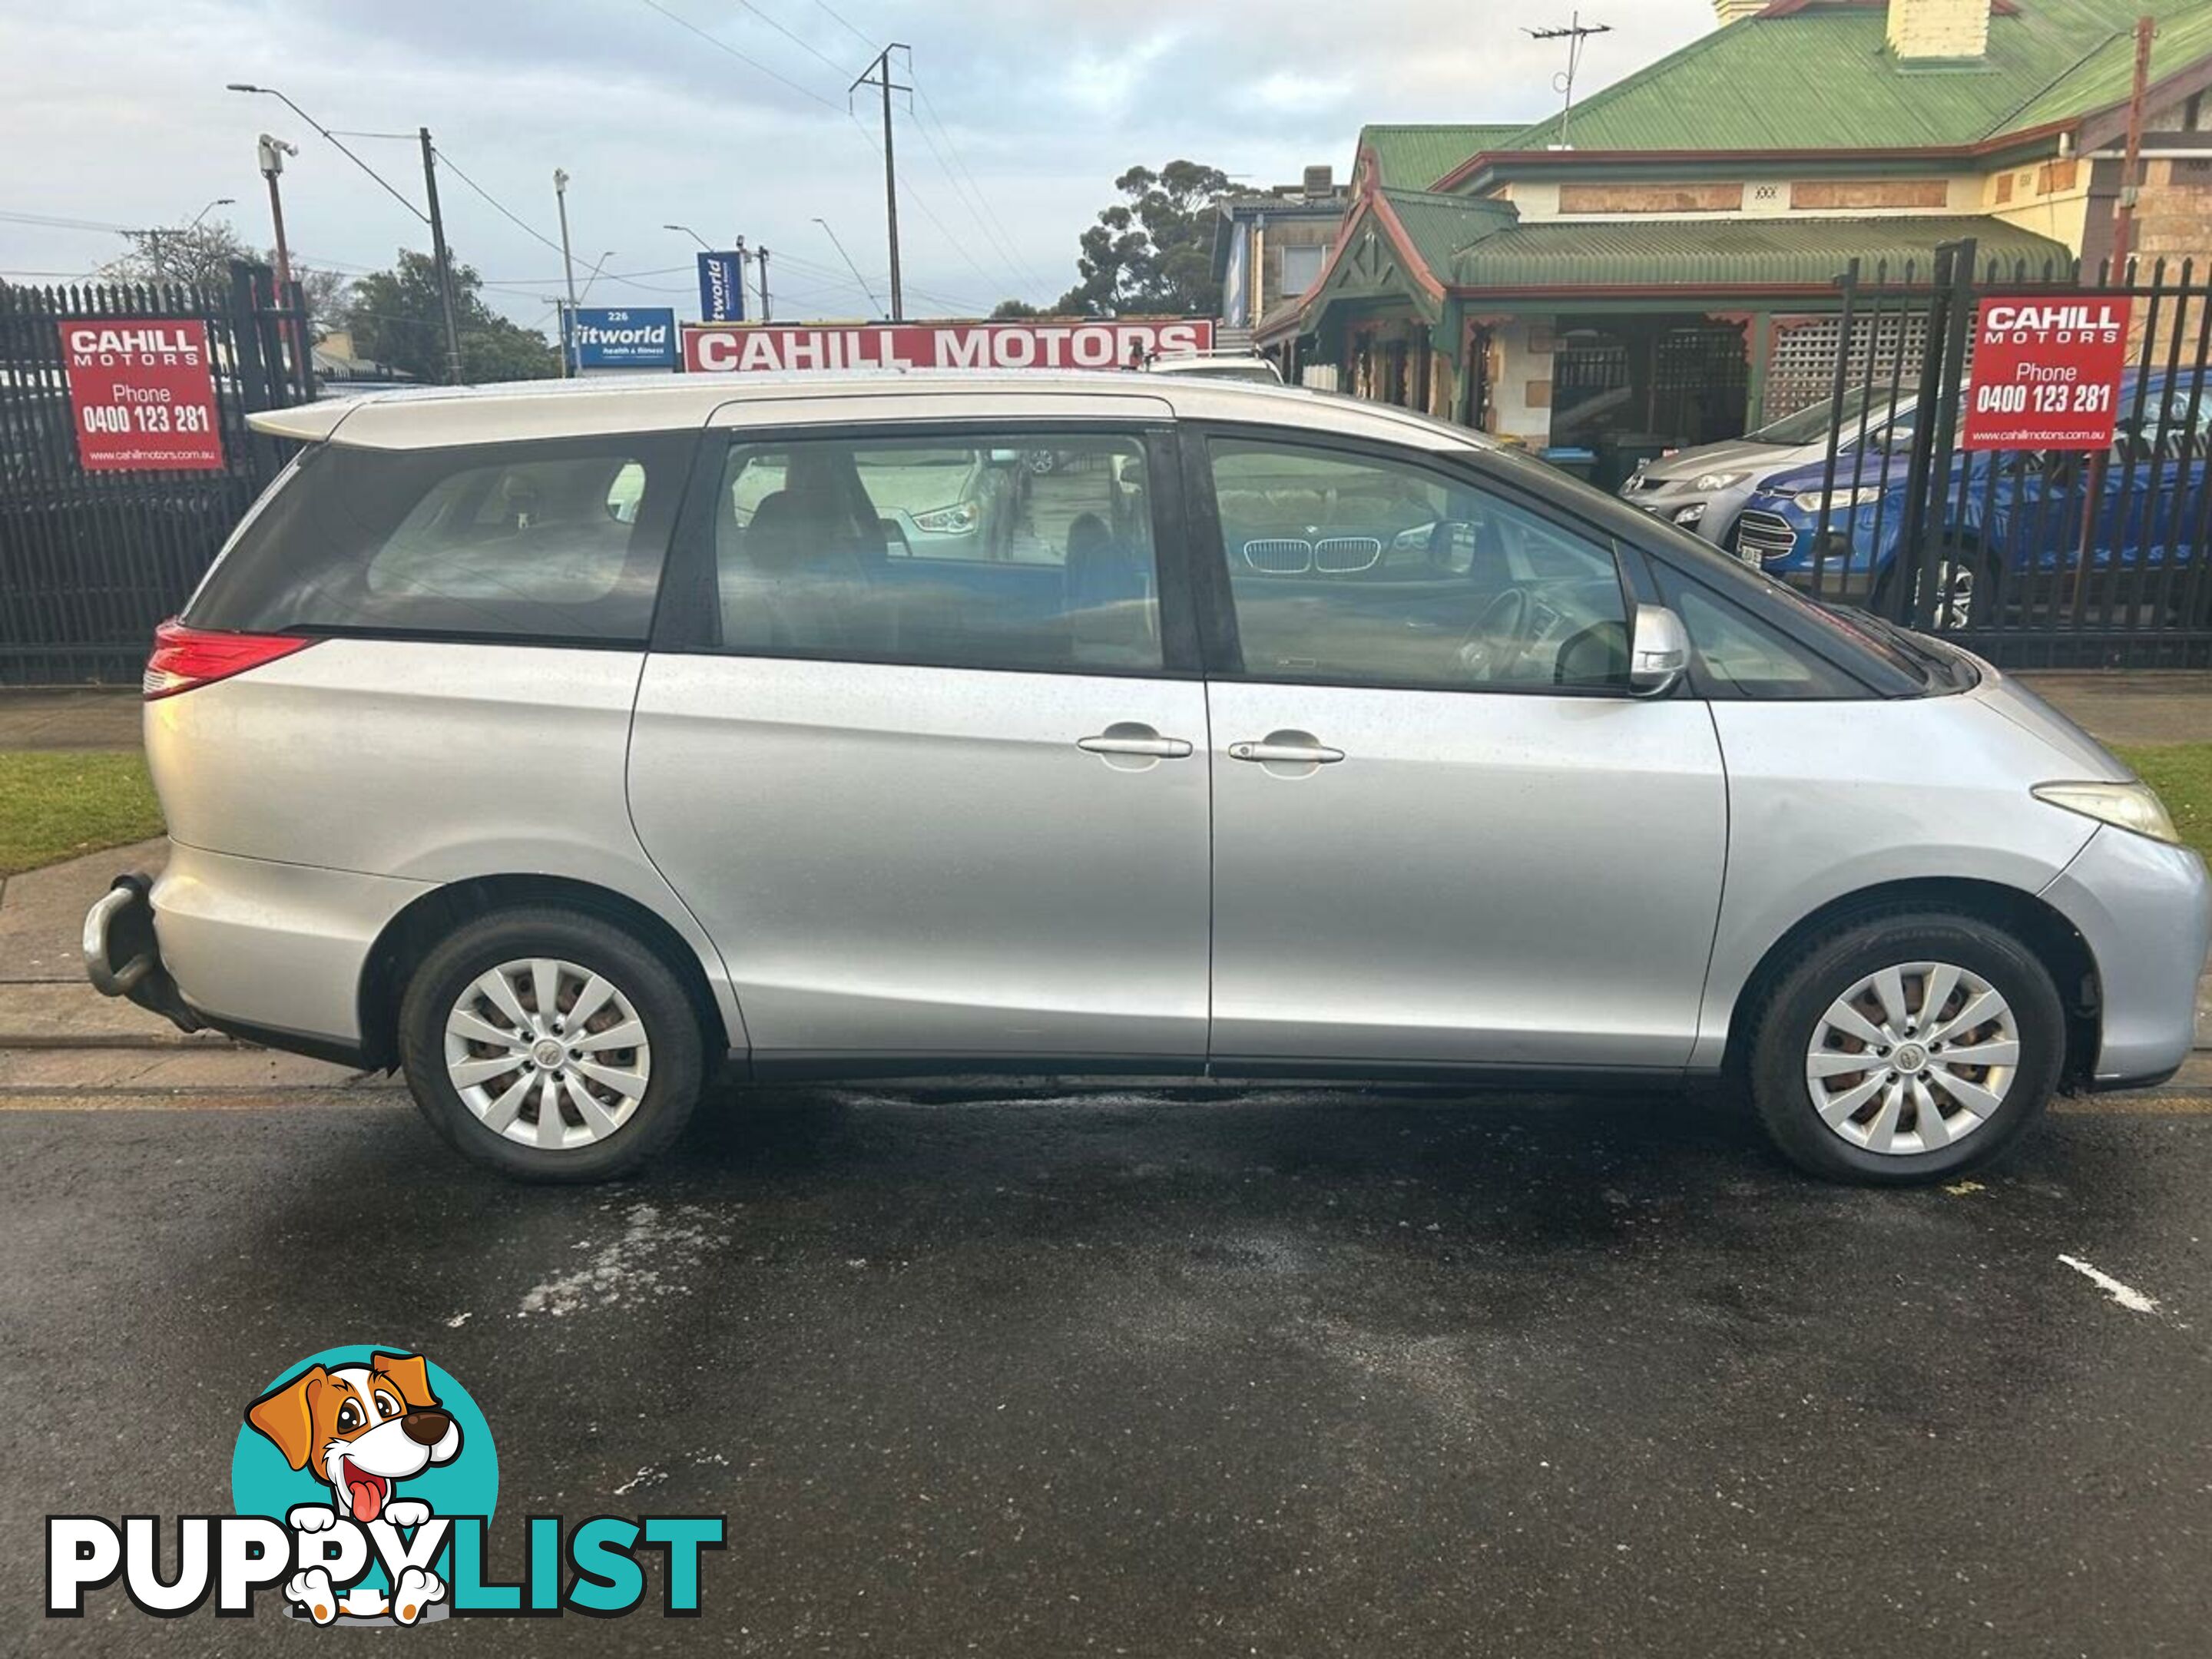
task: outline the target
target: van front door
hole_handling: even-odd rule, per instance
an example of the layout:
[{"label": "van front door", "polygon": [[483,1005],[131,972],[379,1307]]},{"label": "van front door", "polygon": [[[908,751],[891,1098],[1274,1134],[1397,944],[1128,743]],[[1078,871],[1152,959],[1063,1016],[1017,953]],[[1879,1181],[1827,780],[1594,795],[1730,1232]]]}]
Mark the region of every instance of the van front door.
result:
[{"label": "van front door", "polygon": [[1725,775],[1707,707],[1687,694],[1650,701],[1626,696],[1628,600],[1611,545],[1530,505],[1409,457],[1218,434],[1194,476],[1210,480],[1233,631],[1232,659],[1209,675],[1215,830],[1212,1059],[1220,1070],[1276,1060],[1669,1069],[1689,1060],[1717,913],[1727,840]]}]

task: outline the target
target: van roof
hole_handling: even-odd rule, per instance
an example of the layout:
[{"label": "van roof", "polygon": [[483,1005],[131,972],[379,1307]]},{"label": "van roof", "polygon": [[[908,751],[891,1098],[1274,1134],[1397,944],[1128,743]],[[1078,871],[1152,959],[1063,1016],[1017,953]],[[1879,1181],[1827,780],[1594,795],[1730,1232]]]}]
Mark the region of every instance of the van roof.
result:
[{"label": "van roof", "polygon": [[1431,450],[1487,447],[1481,434],[1393,406],[1299,388],[1189,376],[1134,374],[1125,371],[877,370],[830,373],[662,374],[518,382],[471,387],[402,388],[326,400],[249,416],[253,429],[279,438],[396,449],[685,428],[721,422],[822,425],[842,420],[1058,418],[1214,419],[1389,439]]}]

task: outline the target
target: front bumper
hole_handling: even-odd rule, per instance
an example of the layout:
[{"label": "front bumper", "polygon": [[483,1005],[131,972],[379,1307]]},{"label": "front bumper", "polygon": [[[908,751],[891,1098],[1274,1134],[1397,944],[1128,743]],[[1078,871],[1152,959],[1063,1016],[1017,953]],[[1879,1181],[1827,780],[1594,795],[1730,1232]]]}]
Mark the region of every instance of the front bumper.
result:
[{"label": "front bumper", "polygon": [[2212,948],[2212,879],[2197,854],[2111,827],[2101,827],[2042,894],[2082,934],[2098,969],[2102,1033],[2091,1086],[2113,1088],[2157,1081],[2171,1074],[2186,1060],[2194,1044],[2197,988]]},{"label": "front bumper", "polygon": [[187,1033],[204,1029],[204,1022],[185,1002],[162,961],[150,902],[152,879],[140,872],[118,876],[108,891],[88,910],[83,926],[82,951],[88,980],[104,995],[124,998],[167,1018]]}]

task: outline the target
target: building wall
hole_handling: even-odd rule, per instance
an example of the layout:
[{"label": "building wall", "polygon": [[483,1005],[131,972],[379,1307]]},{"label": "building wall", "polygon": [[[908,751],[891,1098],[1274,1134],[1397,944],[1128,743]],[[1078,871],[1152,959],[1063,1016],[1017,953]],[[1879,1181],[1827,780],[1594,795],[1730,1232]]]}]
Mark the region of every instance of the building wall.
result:
[{"label": "building wall", "polygon": [[1490,343],[1488,365],[1489,396],[1486,429],[1497,436],[1519,439],[1533,448],[1543,448],[1550,434],[1553,325],[1551,318],[1510,315],[1486,319]]},{"label": "building wall", "polygon": [[1283,286],[1283,249],[1287,246],[1316,247],[1322,249],[1323,263],[1337,235],[1341,220],[1333,217],[1279,218],[1270,215],[1261,233],[1261,281],[1263,300],[1255,314],[1263,315],[1285,296]]},{"label": "building wall", "polygon": [[2092,165],[2076,158],[2063,158],[2000,169],[1983,178],[1981,199],[1972,210],[1987,213],[2006,222],[2058,241],[2077,256],[2082,252],[2087,224]]},{"label": "building wall", "polygon": [[1947,175],[1844,179],[1797,179],[1749,176],[1735,180],[1653,180],[1643,178],[1565,183],[1524,179],[1491,193],[1492,199],[1512,200],[1523,222],[1629,222],[1771,218],[1943,216],[1984,212],[1985,179],[1979,173],[1965,172]]}]

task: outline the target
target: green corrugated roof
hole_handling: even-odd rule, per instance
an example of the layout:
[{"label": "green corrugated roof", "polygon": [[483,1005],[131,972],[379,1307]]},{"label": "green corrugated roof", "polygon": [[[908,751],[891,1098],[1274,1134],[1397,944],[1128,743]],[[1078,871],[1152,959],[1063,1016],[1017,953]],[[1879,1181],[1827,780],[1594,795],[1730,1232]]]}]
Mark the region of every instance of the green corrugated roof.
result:
[{"label": "green corrugated roof", "polygon": [[1358,140],[1360,149],[1374,149],[1381,170],[1380,182],[1393,187],[1424,190],[1478,151],[1503,143],[1522,130],[1520,123],[1457,125],[1370,124],[1362,128]]},{"label": "green corrugated roof", "polygon": [[1382,194],[1402,225],[1421,259],[1440,281],[1449,283],[1455,259],[1462,250],[1478,240],[1504,232],[1517,223],[1517,212],[1508,203],[1408,190],[1384,190]]},{"label": "green corrugated roof", "polygon": [[1869,275],[1884,260],[1894,277],[1911,262],[1923,276],[1931,270],[1936,246],[1970,236],[1977,240],[1977,263],[2025,261],[2033,270],[2069,257],[2062,245],[1990,217],[1948,217],[1549,223],[1516,226],[1471,241],[1466,235],[1448,264],[1431,266],[1452,286],[1482,289],[1680,285],[1709,289],[1781,284],[1823,285],[1841,274],[1854,256]]},{"label": "green corrugated roof", "polygon": [[[1970,67],[1905,68],[1887,47],[1885,7],[1814,0],[1801,10],[1725,25],[1576,104],[1568,136],[1575,149],[1856,149],[1962,145],[2109,106],[2126,98],[2131,75],[2133,22],[2142,13],[2162,20],[2152,66],[2157,78],[2212,52],[2212,8],[2203,0],[2018,0],[2016,9],[1991,15],[1987,59]],[[1538,150],[1559,141],[1558,117],[1524,129],[1496,148]]]}]

